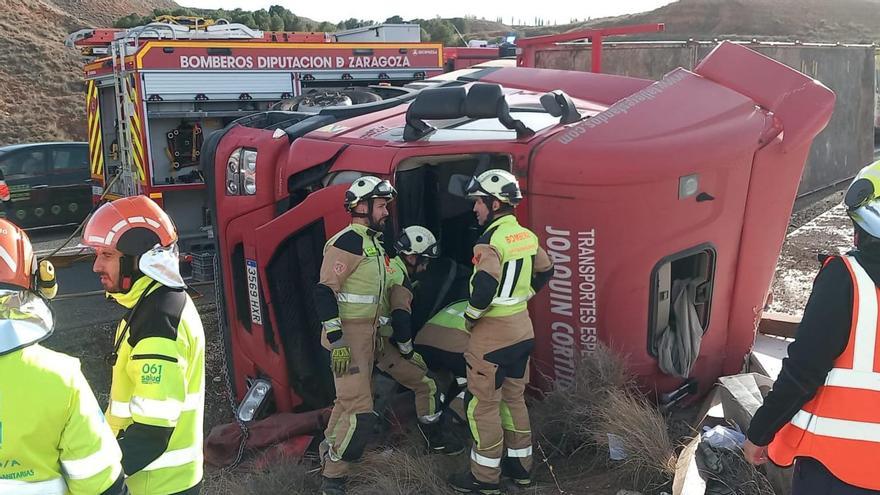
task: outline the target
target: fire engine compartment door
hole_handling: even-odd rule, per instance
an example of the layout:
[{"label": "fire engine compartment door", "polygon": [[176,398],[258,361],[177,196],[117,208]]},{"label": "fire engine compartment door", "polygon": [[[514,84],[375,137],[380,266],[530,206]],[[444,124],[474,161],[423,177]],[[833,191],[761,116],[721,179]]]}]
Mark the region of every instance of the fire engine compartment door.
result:
[{"label": "fire engine compartment door", "polygon": [[294,87],[293,78],[289,72],[229,72],[207,71],[192,72],[176,71],[165,71],[161,72],[143,72],[144,93],[147,100],[153,97],[161,97],[163,101],[194,101],[197,95],[203,95],[210,100],[238,100],[244,94],[255,100],[278,100],[285,94],[294,95]]}]

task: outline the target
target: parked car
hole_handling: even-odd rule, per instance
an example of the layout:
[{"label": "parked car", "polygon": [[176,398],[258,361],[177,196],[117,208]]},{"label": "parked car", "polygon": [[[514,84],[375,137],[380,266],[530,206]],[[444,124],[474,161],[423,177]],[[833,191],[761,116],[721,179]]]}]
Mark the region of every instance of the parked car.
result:
[{"label": "parked car", "polygon": [[39,227],[81,222],[90,211],[92,204],[92,195],[87,142],[52,142],[50,143],[22,144],[0,147],[0,169],[11,193],[11,200],[5,203],[5,214],[11,221],[24,228]]}]

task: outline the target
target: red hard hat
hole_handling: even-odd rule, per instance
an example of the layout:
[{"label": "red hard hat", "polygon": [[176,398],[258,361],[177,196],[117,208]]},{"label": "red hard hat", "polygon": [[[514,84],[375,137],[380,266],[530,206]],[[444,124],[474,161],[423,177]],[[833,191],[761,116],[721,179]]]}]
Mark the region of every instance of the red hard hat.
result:
[{"label": "red hard hat", "polygon": [[115,200],[98,208],[89,220],[82,235],[82,244],[94,248],[113,248],[127,255],[137,256],[145,253],[158,244],[164,247],[172,246],[178,238],[175,226],[166,213],[153,201],[145,196],[135,196]]},{"label": "red hard hat", "polygon": [[5,219],[0,219],[0,284],[16,287],[27,290],[34,290],[35,259],[32,246],[26,233],[17,226]]}]

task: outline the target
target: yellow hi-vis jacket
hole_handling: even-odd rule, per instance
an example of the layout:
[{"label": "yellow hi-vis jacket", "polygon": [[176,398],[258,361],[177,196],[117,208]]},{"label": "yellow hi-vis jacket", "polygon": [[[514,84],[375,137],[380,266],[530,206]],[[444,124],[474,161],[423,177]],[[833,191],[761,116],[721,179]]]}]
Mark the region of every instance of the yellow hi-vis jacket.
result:
[{"label": "yellow hi-vis jacket", "polygon": [[[118,436],[123,453],[123,466],[128,476],[126,483],[132,495],[166,495],[185,491],[199,483],[203,475],[203,428],[205,339],[201,321],[193,302],[185,290],[165,287],[143,275],[126,294],[109,294],[119,304],[130,310],[117,329],[115,340],[118,345],[116,361],[113,367],[110,400],[107,417],[113,430]],[[154,458],[142,459],[144,447],[140,443],[154,433],[170,432],[166,448]]]},{"label": "yellow hi-vis jacket", "polygon": [[[120,463],[121,453],[96,400],[80,369],[79,361],[69,356],[49,350],[35,343],[4,354],[10,348],[3,343],[12,340],[0,335],[0,494],[31,495],[91,495],[116,492],[121,485],[115,485],[122,472]],[[1,332],[16,332],[5,327]]]}]

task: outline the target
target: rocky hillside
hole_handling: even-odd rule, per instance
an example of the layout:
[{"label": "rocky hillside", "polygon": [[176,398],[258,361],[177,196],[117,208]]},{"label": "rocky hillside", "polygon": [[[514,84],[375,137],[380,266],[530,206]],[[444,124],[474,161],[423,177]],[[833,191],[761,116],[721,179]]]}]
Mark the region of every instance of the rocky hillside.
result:
[{"label": "rocky hillside", "polygon": [[84,27],[111,25],[115,19],[133,12],[145,14],[156,8],[175,6],[171,0],[5,0],[0,11],[0,145],[32,141],[84,139],[84,102],[81,66],[78,51],[64,47],[63,42],[68,33]]},{"label": "rocky hillside", "polygon": [[649,12],[595,20],[580,26],[571,26],[567,28],[623,25],[660,22],[666,23],[666,33],[658,37],[669,39],[720,37],[753,38],[783,40],[800,40],[806,42],[834,42],[869,43],[880,39],[880,0],[681,0]]}]

